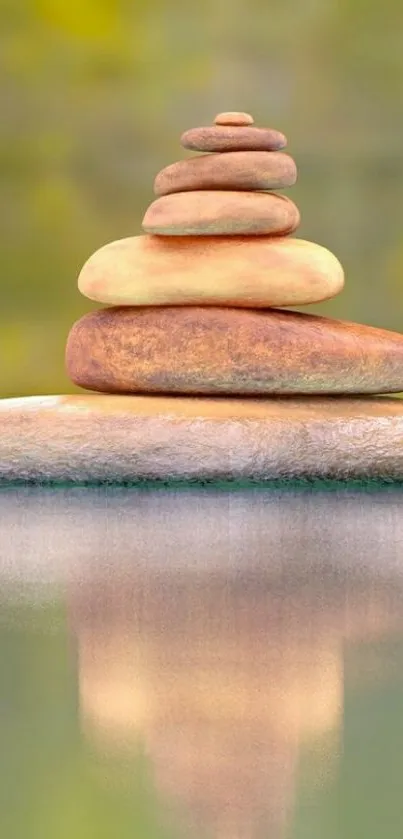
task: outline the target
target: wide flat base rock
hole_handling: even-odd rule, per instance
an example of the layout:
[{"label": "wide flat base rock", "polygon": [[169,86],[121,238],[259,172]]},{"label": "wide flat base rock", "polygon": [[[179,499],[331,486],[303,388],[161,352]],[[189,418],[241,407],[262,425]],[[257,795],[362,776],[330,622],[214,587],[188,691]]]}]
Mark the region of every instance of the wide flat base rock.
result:
[{"label": "wide flat base rock", "polygon": [[152,480],[268,480],[302,478],[403,480],[403,399],[383,397],[347,397],[305,398],[301,397],[248,399],[91,395],[80,394],[0,400],[0,481],[112,482]]}]

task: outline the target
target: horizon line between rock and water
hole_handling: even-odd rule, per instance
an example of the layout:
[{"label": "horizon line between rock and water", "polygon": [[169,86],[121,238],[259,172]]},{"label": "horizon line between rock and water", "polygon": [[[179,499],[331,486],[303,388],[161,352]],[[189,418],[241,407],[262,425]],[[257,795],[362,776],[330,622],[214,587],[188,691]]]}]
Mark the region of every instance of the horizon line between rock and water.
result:
[{"label": "horizon line between rock and water", "polygon": [[191,479],[183,478],[175,479],[89,480],[77,481],[73,480],[31,479],[17,479],[9,480],[0,478],[0,491],[16,488],[30,487],[40,489],[52,489],[59,490],[75,488],[138,489],[153,491],[167,489],[189,490],[206,489],[240,491],[247,489],[276,490],[303,490],[310,491],[321,490],[325,491],[356,490],[367,492],[392,489],[403,488],[403,477],[400,479],[378,476],[379,477],[335,479],[320,478],[312,477],[264,479]]}]

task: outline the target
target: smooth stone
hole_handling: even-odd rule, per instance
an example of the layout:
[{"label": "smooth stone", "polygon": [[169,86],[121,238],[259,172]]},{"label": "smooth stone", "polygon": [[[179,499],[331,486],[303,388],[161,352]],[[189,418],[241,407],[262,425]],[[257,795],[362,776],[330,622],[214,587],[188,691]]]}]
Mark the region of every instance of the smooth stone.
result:
[{"label": "smooth stone", "polygon": [[225,154],[208,154],[176,162],[160,171],[154,180],[154,193],[159,196],[179,192],[201,190],[268,190],[289,187],[295,184],[297,177],[297,167],[291,156],[281,152],[229,152]]},{"label": "smooth stone", "polygon": [[85,264],[79,276],[78,287],[82,294],[91,300],[110,305],[153,306],[164,305],[222,305],[246,308],[304,305],[329,299],[341,291],[344,284],[343,268],[335,256],[324,247],[301,239],[264,237],[167,237],[142,235],[116,241],[106,245],[94,253]]},{"label": "smooth stone", "polygon": [[158,198],[149,206],[145,214],[142,225],[146,232],[165,236],[204,235],[260,235],[264,234],[283,235],[295,231],[301,222],[298,208],[289,198],[271,193],[257,193],[230,191],[200,191],[175,193]]},{"label": "smooth stone", "polygon": [[243,112],[222,112],[215,117],[214,123],[217,125],[221,125],[244,126],[251,125],[255,122],[253,118],[250,114]]},{"label": "smooth stone", "polygon": [[109,308],[88,313],[74,324],[68,337],[66,353],[67,374],[75,384],[90,390],[113,393],[137,393],[228,395],[309,394],[358,394],[403,392],[403,335],[364,325],[282,310],[171,306],[136,308],[131,307]]},{"label": "smooth stone", "polygon": [[217,125],[190,129],[182,134],[180,141],[184,148],[198,151],[211,152],[246,151],[277,151],[283,149],[287,144],[287,139],[282,133],[274,129],[251,126],[231,126]]},{"label": "smooth stone", "polygon": [[370,478],[403,480],[403,400],[396,398],[354,398],[219,399],[146,396],[66,395],[0,400],[0,480],[98,482],[181,479],[194,480],[263,480],[291,478],[363,479]]}]

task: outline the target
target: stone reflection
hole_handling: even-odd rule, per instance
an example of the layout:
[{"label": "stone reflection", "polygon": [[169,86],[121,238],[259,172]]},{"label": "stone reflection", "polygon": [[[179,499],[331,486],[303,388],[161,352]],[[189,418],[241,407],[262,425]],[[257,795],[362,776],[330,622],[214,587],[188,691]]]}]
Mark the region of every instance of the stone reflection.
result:
[{"label": "stone reflection", "polygon": [[[148,542],[136,544],[135,530],[130,550],[125,540],[119,561],[93,564],[90,578],[74,599],[71,612],[78,645],[79,696],[83,727],[88,737],[103,750],[146,750],[162,802],[184,817],[184,833],[226,839],[291,836],[301,755],[305,748],[321,748],[314,785],[326,784],[337,769],[342,743],[345,657],[347,648],[401,633],[403,627],[401,582],[395,543],[386,542],[377,574],[369,550],[366,564],[363,552],[371,539],[371,528],[361,531],[361,553],[355,553],[354,538],[340,556],[341,526],[358,509],[352,501],[348,513],[339,504],[331,540],[331,524],[323,522],[322,539],[317,539],[317,522],[308,513],[291,546],[287,529],[279,539],[278,508],[266,506],[267,519],[260,519],[260,533],[247,538],[248,524],[256,526],[256,509],[265,499],[259,498],[253,516],[244,498],[243,539],[228,532],[228,519],[234,512],[217,503],[206,517],[206,531],[168,550],[162,527],[151,529],[152,561]],[[227,551],[211,555],[211,525],[224,528],[227,515]],[[278,552],[275,543],[266,548],[265,530],[276,522]],[[370,679],[382,679],[382,661],[370,673]],[[372,534],[376,544],[376,513],[373,507]]]},{"label": "stone reflection", "polygon": [[[377,697],[362,736],[373,741],[375,728],[383,738],[377,703],[384,686],[392,683],[403,659],[403,525],[402,491],[218,490],[69,489],[53,491],[24,488],[2,495],[0,565],[3,597],[19,588],[32,600],[65,599],[78,685],[78,711],[84,743],[99,757],[97,779],[111,790],[122,784],[131,796],[137,755],[145,752],[160,805],[161,835],[229,839],[350,839],[376,795],[368,802],[355,758],[363,749],[357,725],[361,709]],[[375,791],[381,779],[390,792],[382,798],[393,808],[390,766],[397,761],[399,719],[394,716],[386,750],[374,776]],[[316,817],[330,787],[335,804],[334,814]],[[374,819],[368,817],[363,834],[372,839]],[[355,718],[349,720],[347,707],[355,705]],[[340,806],[339,782],[347,804]],[[364,799],[351,797],[359,786]],[[371,768],[378,761],[371,752]]]}]

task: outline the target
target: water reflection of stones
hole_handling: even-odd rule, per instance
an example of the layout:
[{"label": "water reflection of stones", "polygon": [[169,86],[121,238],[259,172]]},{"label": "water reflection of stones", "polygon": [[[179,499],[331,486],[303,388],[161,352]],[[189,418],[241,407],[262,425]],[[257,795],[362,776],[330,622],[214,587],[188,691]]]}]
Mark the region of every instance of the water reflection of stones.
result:
[{"label": "water reflection of stones", "polygon": [[360,583],[332,582],[332,587],[312,588],[302,579],[290,588],[268,584],[264,576],[213,574],[209,577],[168,571],[100,581],[84,597],[75,614],[79,643],[79,677],[81,710],[85,731],[103,748],[133,748],[141,741],[152,764],[156,785],[161,796],[185,808],[195,827],[207,826],[215,837],[255,838],[260,823],[265,825],[265,835],[282,838],[291,824],[299,757],[305,745],[321,742],[322,769],[327,777],[339,753],[339,733],[342,721],[344,648],[345,641],[394,632],[402,626],[401,603],[387,584],[377,592]]},{"label": "water reflection of stones", "polygon": [[[283,839],[292,824],[301,755],[309,744],[322,756],[318,786],[335,771],[342,742],[345,653],[353,642],[368,648],[368,642],[403,632],[403,522],[400,491],[371,492],[216,491],[130,490],[111,488],[47,491],[24,488],[3,494],[1,510],[0,574],[3,594],[20,582],[34,587],[38,598],[37,585],[69,587],[69,622],[77,640],[80,711],[84,730],[102,754],[135,752],[139,743],[147,751],[161,798],[172,802],[176,810],[186,811],[191,835],[205,834],[222,839],[249,839],[262,835]],[[380,680],[386,678],[380,654],[375,651],[367,668],[359,668],[353,679]]]}]

